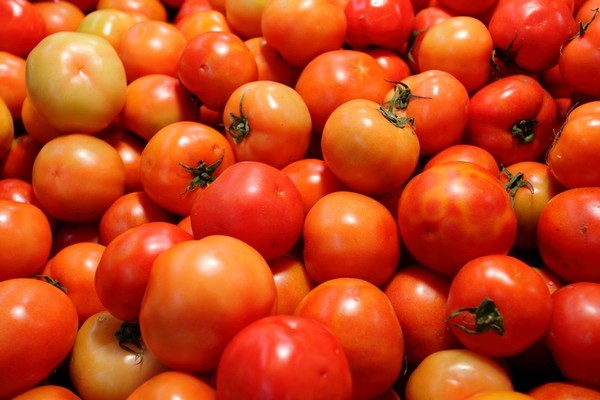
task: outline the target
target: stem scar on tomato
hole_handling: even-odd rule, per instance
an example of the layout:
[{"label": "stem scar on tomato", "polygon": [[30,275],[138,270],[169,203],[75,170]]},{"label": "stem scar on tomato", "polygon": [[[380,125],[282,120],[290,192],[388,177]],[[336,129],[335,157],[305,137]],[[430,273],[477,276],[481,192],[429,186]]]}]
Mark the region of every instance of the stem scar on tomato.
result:
[{"label": "stem scar on tomato", "polygon": [[450,324],[467,333],[472,334],[479,334],[491,330],[500,335],[504,335],[504,328],[503,317],[492,299],[485,297],[477,307],[467,307],[458,309],[451,313],[445,320],[447,322],[463,313],[467,313],[471,315],[475,318],[474,329],[472,329],[459,323],[450,323]]},{"label": "stem scar on tomato", "polygon": [[207,164],[202,160],[198,161],[197,167],[192,167],[187,165],[180,162],[179,165],[187,170],[194,177],[188,186],[187,186],[182,194],[184,194],[190,191],[194,190],[198,187],[204,187],[208,185],[213,182],[217,178],[212,174],[218,169],[222,162],[224,158],[225,150],[223,152],[218,160],[212,164]]},{"label": "stem scar on tomato", "polygon": [[136,356],[136,364],[140,364],[143,360],[143,348],[140,327],[138,322],[130,322],[124,321],[117,332],[115,332],[115,337],[118,341],[119,346],[124,350],[133,354]]},{"label": "stem scar on tomato", "polygon": [[507,168],[503,167],[501,172],[508,178],[508,182],[504,183],[504,187],[507,191],[509,195],[511,203],[514,207],[515,197],[518,190],[522,187],[527,187],[533,194],[534,190],[533,185],[527,180],[524,177],[524,172],[519,172],[513,175]]},{"label": "stem scar on tomato", "polygon": [[238,116],[233,113],[230,113],[230,125],[226,127],[226,131],[232,138],[235,144],[239,144],[245,137],[249,135],[251,129],[250,127],[248,118],[244,115],[243,110],[243,102],[246,92],[245,92],[240,96],[239,111],[240,115]]}]

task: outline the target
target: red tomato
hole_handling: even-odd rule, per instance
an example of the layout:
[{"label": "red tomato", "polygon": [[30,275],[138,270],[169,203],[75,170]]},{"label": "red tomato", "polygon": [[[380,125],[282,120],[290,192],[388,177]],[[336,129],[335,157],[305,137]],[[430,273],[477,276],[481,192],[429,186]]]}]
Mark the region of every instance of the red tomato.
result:
[{"label": "red tomato", "polygon": [[468,113],[468,119],[465,131],[465,141],[485,149],[491,153],[499,164],[506,166],[521,161],[531,161],[536,160],[546,152],[554,137],[554,130],[557,119],[557,112],[556,105],[551,95],[534,79],[524,75],[513,75],[489,83],[471,96]]},{"label": "red tomato", "polygon": [[480,147],[473,145],[464,143],[461,143],[447,147],[435,154],[428,159],[423,167],[423,170],[427,170],[435,165],[446,162],[457,161],[464,161],[476,164],[482,167],[493,175],[498,177],[500,171],[497,161],[490,152]]},{"label": "red tomato", "polygon": [[469,396],[485,390],[513,390],[511,379],[507,372],[496,359],[486,356],[474,351],[463,349],[450,349],[436,352],[426,357],[409,376],[406,385],[405,400],[426,400],[433,399],[456,400],[463,400]]},{"label": "red tomato", "polygon": [[410,180],[406,185],[401,195],[398,207],[398,222],[402,239],[407,249],[419,263],[445,275],[452,276],[468,261],[480,256],[491,254],[507,254],[513,246],[517,230],[517,219],[508,195],[497,177],[475,164],[461,160],[439,164],[424,171]]},{"label": "red tomato", "polygon": [[7,0],[0,2],[0,51],[5,51],[19,57],[26,58],[31,50],[47,35],[45,23],[44,19],[40,12],[27,0]]},{"label": "red tomato", "polygon": [[[30,388],[44,379],[67,357],[74,343],[78,327],[77,312],[74,305],[64,292],[48,283],[34,279],[22,278],[0,281],[0,325],[2,329],[0,348],[2,355],[0,359],[0,398],[10,398]],[[21,256],[27,253],[19,252]]]},{"label": "red tomato", "polygon": [[330,114],[323,129],[321,139],[321,150],[324,159],[333,173],[351,190],[368,195],[377,195],[394,190],[407,182],[416,169],[419,160],[420,144],[410,117],[397,116],[394,111],[394,99],[385,107],[376,102],[364,99],[354,99],[343,103]]},{"label": "red tomato", "polygon": [[600,237],[597,230],[600,226],[600,216],[596,210],[600,199],[600,188],[596,187],[569,189],[554,196],[542,210],[538,220],[538,250],[547,268],[566,281],[571,282],[587,281],[600,283],[600,272],[597,266],[597,261],[600,254]]},{"label": "red tomato", "polygon": [[560,370],[569,381],[595,389],[600,391],[600,376],[597,372],[600,364],[600,284],[589,282],[580,282],[564,286],[553,294],[552,313],[546,339]]},{"label": "red tomato", "polygon": [[329,280],[317,286],[307,294],[297,307],[295,315],[315,319],[326,325],[340,341],[350,364],[353,385],[352,399],[370,399],[388,390],[400,375],[404,358],[404,342],[401,327],[390,301],[383,291],[374,285],[361,279],[351,278],[338,278]]},{"label": "red tomato", "polygon": [[277,168],[282,168],[291,163],[303,159],[309,147],[312,131],[312,126],[310,113],[302,97],[293,88],[278,82],[261,80],[247,83],[237,88],[228,99],[224,107],[222,120],[227,138],[234,152],[236,161],[256,161],[263,162]]},{"label": "red tomato", "polygon": [[459,347],[459,343],[445,322],[447,298],[451,280],[425,267],[416,264],[401,268],[383,285],[383,291],[390,299],[402,328],[405,345],[406,361],[408,369],[413,369],[426,357],[435,352]]},{"label": "red tomato", "polygon": [[188,121],[183,121],[168,125],[157,132],[148,142],[142,152],[140,162],[140,176],[144,190],[157,205],[183,216],[189,215],[194,200],[200,191],[235,162],[233,151],[226,138],[217,130],[201,123]]},{"label": "red tomato", "polygon": [[532,345],[544,335],[549,324],[552,304],[550,293],[542,277],[527,264],[516,258],[505,255],[490,255],[476,258],[465,264],[457,273],[452,280],[449,290],[446,308],[448,324],[459,341],[466,347],[479,353],[494,357],[504,357],[517,354]]},{"label": "red tomato", "polygon": [[519,69],[531,72],[539,72],[555,64],[558,60],[563,44],[577,33],[577,24],[569,7],[564,0],[501,0],[492,13],[488,26],[495,48],[495,56],[508,66],[514,66]]},{"label": "red tomato", "polygon": [[8,280],[14,278],[23,278],[30,277],[40,271],[48,260],[52,244],[52,233],[50,225],[46,216],[39,208],[31,204],[1,199],[0,204],[0,255],[0,281]]},{"label": "red tomato", "polygon": [[233,91],[243,84],[256,80],[258,76],[258,68],[254,57],[241,38],[230,32],[209,31],[198,35],[191,39],[183,49],[179,57],[177,69],[177,75],[183,86],[197,97],[199,101],[207,107],[214,110],[222,110]]},{"label": "red tomato", "polygon": [[195,238],[200,239],[214,234],[231,236],[241,240],[255,248],[265,259],[272,260],[288,253],[296,244],[301,235],[304,218],[302,198],[298,190],[290,178],[278,169],[267,164],[254,161],[245,161],[236,163],[227,169],[210,185],[198,193],[191,208],[191,223]]},{"label": "red tomato", "polygon": [[159,254],[172,247],[177,243],[193,239],[189,233],[173,224],[166,222],[147,222],[132,228],[119,235],[107,245],[103,255],[99,260],[95,275],[94,286],[100,300],[104,306],[113,316],[125,321],[137,321],[142,301],[148,282],[153,262]]},{"label": "red tomato", "polygon": [[263,257],[249,245],[230,236],[212,235],[199,240],[191,240],[178,243],[161,253],[154,261],[140,311],[139,320],[142,335],[147,345],[163,363],[173,369],[186,372],[205,373],[215,371],[220,356],[226,345],[236,333],[253,321],[272,314],[276,306],[276,289],[272,272]]},{"label": "red tomato", "polygon": [[253,398],[267,398],[347,400],[351,399],[353,386],[350,366],[341,342],[327,326],[312,318],[279,315],[262,318],[248,325],[235,335],[225,348],[218,364],[216,386],[218,398],[222,400],[233,400]]},{"label": "red tomato", "polygon": [[276,286],[277,292],[277,306],[275,314],[279,314],[292,315],[298,304],[302,299],[315,285],[305,268],[303,261],[298,257],[290,255],[286,255],[269,262]]},{"label": "red tomato", "polygon": [[137,388],[125,400],[216,400],[216,390],[202,379],[194,375],[177,371],[165,371],[150,378]]},{"label": "red tomato", "polygon": [[384,205],[365,195],[348,191],[339,191],[327,195],[317,201],[305,217],[303,232],[303,258],[307,272],[315,282],[320,283],[336,278],[349,277],[363,279],[377,286],[383,285],[392,275],[397,268],[401,252],[397,225],[392,215]]},{"label": "red tomato", "polygon": [[6,104],[12,116],[13,121],[21,119],[21,113],[22,105],[26,96],[26,81],[25,77],[26,63],[24,58],[5,51],[0,51],[0,96]]},{"label": "red tomato", "polygon": [[374,2],[369,0],[349,0],[344,10],[347,22],[346,41],[352,48],[364,48],[371,46],[393,49],[399,48],[408,41],[415,23],[415,14],[411,0],[387,0]]},{"label": "red tomato", "polygon": [[12,398],[12,400],[45,400],[49,399],[56,400],[82,400],[75,393],[66,387],[52,384],[48,384],[44,385],[41,385],[28,390]]},{"label": "red tomato", "polygon": [[340,49],[344,42],[347,24],[343,9],[332,2],[327,0],[270,0],[264,5],[261,18],[261,27],[262,35],[269,44],[288,62],[293,65],[301,68],[305,66],[320,54]]},{"label": "red tomato", "polygon": [[569,400],[573,399],[590,400],[600,400],[600,391],[595,390],[572,382],[553,381],[540,384],[534,387],[527,392],[527,394],[537,400]]}]

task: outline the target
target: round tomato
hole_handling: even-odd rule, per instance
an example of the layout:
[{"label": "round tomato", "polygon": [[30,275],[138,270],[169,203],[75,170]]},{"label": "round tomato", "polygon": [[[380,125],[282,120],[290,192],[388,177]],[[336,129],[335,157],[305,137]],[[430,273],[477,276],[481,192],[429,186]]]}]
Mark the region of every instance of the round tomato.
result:
[{"label": "round tomato", "polygon": [[390,389],[400,375],[404,359],[404,343],[402,329],[389,299],[381,289],[365,280],[354,278],[335,278],[318,285],[305,296],[296,309],[295,315],[315,319],[326,325],[340,341],[348,360],[352,373],[352,399],[370,399]]},{"label": "round tomato", "polygon": [[384,205],[365,195],[348,191],[339,191],[327,195],[316,202],[305,218],[302,238],[303,242],[303,260],[309,276],[318,284],[334,278],[350,277],[363,279],[377,286],[384,284],[392,275],[397,268],[400,257],[400,242],[397,224],[392,215]]},{"label": "round tomato", "polygon": [[261,80],[247,83],[239,87],[232,93],[224,107],[222,120],[228,140],[234,152],[236,161],[258,161],[280,168],[305,157],[311,138],[312,126],[310,113],[302,97],[293,88],[278,82]]},{"label": "round tomato", "polygon": [[446,307],[447,321],[458,340],[467,348],[492,357],[504,357],[517,354],[531,346],[544,335],[549,324],[552,304],[550,292],[541,276],[527,264],[516,258],[505,255],[490,255],[476,258],[466,263],[453,278],[449,289]]},{"label": "round tomato", "polygon": [[398,222],[402,239],[407,249],[418,262],[447,276],[452,276],[467,262],[477,257],[490,254],[507,254],[513,246],[517,230],[517,218],[508,196],[497,175],[493,175],[478,165],[463,161],[453,161],[435,165],[412,178],[405,186],[398,205]]},{"label": "round tomato", "polygon": [[[16,278],[0,281],[0,324],[2,331],[0,338],[0,349],[2,356],[0,360],[0,397],[10,398],[30,388],[44,379],[67,357],[74,343],[78,327],[77,310],[67,295],[58,288],[40,280],[25,278]],[[21,255],[26,253],[19,251]]]},{"label": "round tomato", "polygon": [[341,342],[328,327],[315,319],[288,315],[279,315],[262,318],[248,325],[235,335],[225,348],[218,364],[216,386],[218,398],[222,400],[233,400],[253,398],[281,398],[302,400],[307,399],[350,400],[352,395],[352,377],[349,363]]},{"label": "round tomato", "polygon": [[255,161],[243,161],[236,163],[227,169],[212,183],[198,194],[193,203],[190,216],[194,237],[198,239],[217,234],[235,237],[254,247],[265,259],[270,260],[286,255],[296,244],[301,235],[304,218],[304,211],[301,195],[292,181],[280,170],[267,164]]},{"label": "round tomato", "polygon": [[204,380],[195,375],[177,371],[165,371],[150,378],[137,388],[128,396],[126,400],[216,400],[216,390]]},{"label": "round tomato", "polygon": [[139,316],[141,332],[146,344],[157,357],[170,368],[185,372],[202,373],[213,372],[225,347],[234,335],[251,322],[272,314],[276,306],[276,288],[272,273],[266,261],[253,247],[231,236],[213,235],[197,240],[190,240],[178,243],[158,255],[153,263]]}]

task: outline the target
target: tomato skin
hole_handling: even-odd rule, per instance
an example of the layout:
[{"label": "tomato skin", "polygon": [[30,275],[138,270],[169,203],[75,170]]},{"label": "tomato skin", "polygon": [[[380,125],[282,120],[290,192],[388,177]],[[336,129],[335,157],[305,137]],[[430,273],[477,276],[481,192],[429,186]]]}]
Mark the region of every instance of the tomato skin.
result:
[{"label": "tomato skin", "polygon": [[364,280],[355,278],[335,278],[322,283],[310,291],[296,308],[295,315],[303,317],[313,318],[323,323],[335,334],[342,344],[351,368],[353,386],[352,399],[369,399],[381,394],[390,388],[400,374],[404,358],[404,342],[401,327],[390,301],[380,288]]},{"label": "tomato skin", "polygon": [[267,164],[255,161],[242,161],[236,163],[223,172],[215,181],[199,193],[191,207],[191,223],[195,238],[200,239],[214,234],[231,236],[242,240],[253,247],[268,261],[285,255],[294,247],[301,235],[304,218],[303,204],[300,193],[292,181],[280,170]]},{"label": "tomato skin", "polygon": [[327,195],[317,201],[305,217],[303,232],[303,258],[308,275],[318,284],[334,278],[350,277],[363,279],[377,286],[384,284],[392,275],[397,268],[400,257],[400,242],[397,225],[391,213],[379,202],[365,195],[348,191],[339,191]]},{"label": "tomato skin", "polygon": [[229,236],[213,235],[202,239],[180,242],[160,254],[154,261],[140,311],[139,320],[142,335],[146,344],[162,362],[171,368],[184,372],[203,373],[213,372],[217,366],[220,355],[228,342],[241,329],[253,321],[272,314],[276,306],[276,288],[271,270],[262,256],[248,244]]},{"label": "tomato skin", "polygon": [[0,323],[3,328],[3,333],[0,340],[2,355],[0,366],[0,398],[10,398],[30,388],[44,379],[66,358],[74,343],[78,327],[77,312],[73,304],[66,294],[56,287],[42,281],[26,278],[17,278],[0,281]]},{"label": "tomato skin", "polygon": [[197,376],[177,371],[165,371],[150,378],[133,391],[125,400],[216,400],[216,390],[206,382]]},{"label": "tomato skin", "polygon": [[0,3],[0,38],[0,51],[5,51],[20,57],[26,58],[30,52],[47,34],[44,20],[40,12],[34,7],[32,3],[26,0],[10,0]]},{"label": "tomato skin", "polygon": [[574,400],[578,399],[587,400],[596,400],[600,399],[600,391],[595,390],[572,382],[552,381],[535,386],[527,392],[527,394],[537,400]]},{"label": "tomato skin", "polygon": [[584,385],[596,390],[600,390],[600,381],[597,371],[600,360],[600,351],[598,338],[600,334],[600,284],[591,282],[580,282],[563,286],[552,295],[552,314],[546,337],[546,341],[552,352],[560,370],[569,381],[578,384]]},{"label": "tomato skin", "polygon": [[347,22],[346,37],[346,42],[351,47],[357,49],[373,46],[384,48],[395,49],[400,47],[408,40],[414,25],[415,12],[410,0],[387,0],[379,2],[374,2],[366,0],[349,0],[344,10]]},{"label": "tomato skin", "polygon": [[189,233],[171,223],[158,221],[144,223],[130,229],[117,236],[107,245],[103,255],[99,260],[95,275],[94,286],[100,300],[104,306],[113,316],[125,321],[137,321],[144,293],[146,289],[152,265],[157,256],[177,243],[194,239]]},{"label": "tomato skin", "polygon": [[507,194],[496,175],[492,175],[480,166],[469,162],[455,161],[436,165],[413,177],[405,186],[398,205],[398,223],[402,239],[407,249],[419,263],[445,275],[452,276],[468,261],[480,256],[490,254],[507,254],[513,246],[517,230],[517,219]]},{"label": "tomato skin", "polygon": [[[217,369],[216,389],[218,398],[224,400],[260,398],[314,399],[349,400],[352,394],[352,379],[350,367],[341,342],[323,323],[311,318],[278,315],[262,318],[248,325],[235,335],[225,348]],[[302,375],[297,375],[297,371],[302,371]],[[288,350],[282,354],[283,349]]]},{"label": "tomato skin", "polygon": [[[544,335],[550,321],[552,302],[550,293],[542,277],[527,264],[514,257],[503,255],[490,255],[476,258],[465,264],[453,278],[450,286],[446,308],[448,322],[452,331],[460,342],[468,348],[482,354],[494,357],[504,357],[517,354],[532,345]],[[486,299],[493,301],[494,311],[500,314],[500,332],[488,322],[484,327],[475,318],[474,312],[464,308],[476,308]],[[488,312],[485,317],[490,317],[492,313]],[[472,330],[467,332],[464,328]]]}]

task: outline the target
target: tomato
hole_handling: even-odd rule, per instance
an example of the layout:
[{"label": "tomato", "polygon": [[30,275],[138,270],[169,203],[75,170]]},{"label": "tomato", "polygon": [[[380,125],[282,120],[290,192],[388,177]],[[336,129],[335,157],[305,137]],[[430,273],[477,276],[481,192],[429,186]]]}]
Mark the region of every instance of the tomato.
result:
[{"label": "tomato", "polygon": [[554,196],[546,205],[539,216],[537,233],[538,237],[538,250],[546,266],[558,276],[568,282],[577,282],[581,281],[600,282],[600,276],[596,262],[598,255],[598,245],[600,238],[595,232],[600,221],[600,217],[596,211],[600,200],[600,187],[568,189]]},{"label": "tomato", "polygon": [[103,255],[99,260],[94,279],[94,287],[101,302],[112,315],[124,321],[137,321],[142,301],[148,282],[153,263],[157,256],[177,243],[193,239],[189,233],[171,223],[156,221],[141,224],[126,231],[117,236],[107,245]]},{"label": "tomato", "polygon": [[557,119],[557,113],[556,106],[552,97],[535,79],[522,75],[513,75],[489,83],[472,95],[470,100],[467,125],[465,131],[465,141],[488,150],[492,154],[499,164],[506,166],[521,161],[532,161],[537,159],[545,153],[554,138],[554,130]]},{"label": "tomato", "polygon": [[535,161],[525,161],[506,166],[503,172],[506,187],[511,197],[518,222],[517,234],[514,246],[523,249],[536,249],[538,244],[537,237],[537,227],[540,214],[550,199],[564,190],[552,174],[547,164]]},{"label": "tomato", "polygon": [[302,97],[292,88],[284,84],[272,81],[253,81],[239,87],[230,95],[224,108],[222,120],[228,140],[234,152],[236,161],[258,161],[280,168],[303,158],[307,152],[312,134],[312,126],[310,113]]},{"label": "tomato", "polygon": [[513,390],[511,379],[508,373],[497,360],[474,351],[465,349],[450,349],[436,352],[426,357],[414,370],[409,376],[406,385],[405,400],[443,399],[448,400],[463,400],[469,396],[485,390]]},{"label": "tomato", "polygon": [[138,22],[134,16],[127,12],[116,9],[96,9],[86,14],[80,23],[77,28],[78,32],[93,34],[101,37],[107,40],[118,53],[122,34],[126,31],[133,25]]},{"label": "tomato", "polygon": [[464,161],[476,164],[482,167],[493,175],[495,176],[499,175],[499,167],[497,162],[493,155],[488,151],[478,146],[464,143],[458,143],[460,144],[453,145],[441,150],[435,154],[428,158],[422,170],[427,170],[435,165],[446,162],[455,161]]},{"label": "tomato", "polygon": [[26,278],[16,278],[0,281],[0,324],[2,328],[0,347],[2,354],[0,361],[0,398],[10,398],[30,388],[44,379],[67,357],[74,343],[78,328],[77,313],[73,304],[66,294],[56,287],[42,281]]},{"label": "tomato", "polygon": [[0,2],[0,51],[4,51],[20,57],[26,58],[31,50],[47,35],[45,23],[44,19],[40,12],[27,0],[7,0]]},{"label": "tomato", "polygon": [[242,1],[238,0],[225,0],[224,3],[225,11],[225,15],[228,23],[235,32],[243,39],[247,39],[255,37],[259,37],[262,35],[261,22],[262,15],[267,2],[266,0],[246,0]]},{"label": "tomato", "polygon": [[308,273],[301,258],[293,255],[286,255],[268,262],[270,267],[275,281],[277,292],[277,306],[275,314],[281,314],[292,315],[297,305],[302,299],[315,285]]},{"label": "tomato", "polygon": [[254,57],[240,37],[230,32],[209,31],[198,35],[188,41],[180,54],[177,67],[177,75],[183,86],[197,97],[199,101],[207,107],[214,110],[222,110],[233,91],[243,84],[256,80],[258,75],[258,68]]},{"label": "tomato", "polygon": [[105,9],[115,9],[127,12],[133,15],[140,20],[153,20],[162,22],[166,21],[168,16],[165,4],[159,0],[99,0],[96,9],[100,10]]},{"label": "tomato", "polygon": [[44,121],[57,130],[68,133],[95,133],[107,127],[117,116],[124,104],[126,96],[126,80],[125,69],[114,48],[104,39],[95,35],[76,32],[57,32],[46,37],[30,52],[26,62],[26,83],[27,93],[32,105]]},{"label": "tomato", "polygon": [[81,325],[92,315],[105,309],[99,298],[94,284],[95,276],[99,262],[105,250],[105,246],[94,242],[81,242],[69,245],[63,248],[54,255],[49,261],[42,273],[46,277],[58,282],[59,285],[64,288],[67,295],[73,303],[77,311],[79,325]]},{"label": "tomato", "polygon": [[468,92],[472,93],[483,86],[489,80],[490,62],[493,46],[492,38],[485,24],[476,18],[469,16],[453,16],[431,26],[424,34],[418,52],[418,70],[422,72],[433,69],[443,70],[450,73],[463,83]]},{"label": "tomato", "polygon": [[35,194],[46,211],[57,219],[74,222],[88,222],[100,220],[101,216],[112,203],[124,193],[125,173],[123,162],[115,149],[104,141],[96,137],[84,134],[69,134],[60,136],[46,143],[39,152],[35,160],[32,171],[32,183]]},{"label": "tomato", "polygon": [[328,118],[335,108],[352,99],[365,99],[381,103],[392,85],[385,81],[385,71],[373,57],[361,51],[341,49],[326,52],[315,57],[304,67],[294,87],[303,98],[310,111],[313,127],[313,133],[319,137]]},{"label": "tomato", "polygon": [[530,396],[523,393],[518,392],[509,390],[486,390],[473,395],[466,398],[465,400],[533,400],[534,398]]},{"label": "tomato", "polygon": [[257,80],[265,80],[279,82],[293,88],[302,69],[292,65],[284,59],[281,56],[262,36],[245,40],[245,44],[253,55],[257,64],[258,72]]},{"label": "tomato", "polygon": [[216,386],[218,398],[224,400],[247,398],[324,399],[332,400],[351,399],[352,391],[352,377],[349,363],[341,342],[327,326],[312,318],[279,315],[262,318],[248,325],[235,335],[227,345],[218,364]]},{"label": "tomato", "polygon": [[168,125],[157,132],[148,142],[142,152],[140,162],[140,177],[144,190],[157,205],[183,216],[189,215],[195,198],[201,190],[235,162],[234,153],[226,138],[217,130],[201,123],[190,121],[182,121]]},{"label": "tomato", "polygon": [[558,133],[546,156],[546,161],[552,173],[561,184],[568,188],[600,186],[600,174],[596,165],[597,156],[595,156],[600,149],[600,127],[598,113],[600,109],[600,101],[591,101],[575,106],[568,115],[564,124]]},{"label": "tomato", "polygon": [[316,202],[306,216],[303,231],[303,257],[306,269],[310,277],[318,284],[334,278],[350,277],[363,279],[377,286],[384,284],[392,275],[397,268],[401,253],[397,224],[392,215],[384,205],[365,195],[348,191],[338,191],[325,196]]},{"label": "tomato", "polygon": [[412,119],[405,117],[398,117],[394,112],[394,100],[388,105],[383,106],[371,100],[355,99],[343,103],[330,114],[323,129],[321,139],[321,150],[324,159],[333,173],[349,188],[362,194],[375,195],[391,191],[407,182],[416,169],[419,160],[420,148],[419,140],[415,132]]},{"label": "tomato", "polygon": [[8,280],[14,278],[24,278],[32,276],[40,270],[49,258],[52,244],[52,233],[50,225],[46,216],[39,208],[31,204],[1,199],[0,204],[0,234],[2,238],[0,242],[0,251],[2,255],[0,266],[0,281]]},{"label": "tomato", "polygon": [[414,26],[415,14],[411,0],[386,0],[382,1],[358,0],[348,0],[344,10],[347,22],[346,37],[345,41],[350,47],[358,49],[370,46],[393,49],[399,48],[408,41]]},{"label": "tomato", "polygon": [[240,240],[229,236],[213,235],[197,240],[191,240],[178,243],[161,253],[154,261],[139,315],[139,321],[142,335],[147,345],[161,361],[171,368],[184,372],[207,373],[215,370],[220,356],[226,345],[236,333],[253,321],[272,314],[276,306],[276,289],[272,273],[266,261],[254,248]]},{"label": "tomato", "polygon": [[231,32],[231,29],[227,20],[224,14],[216,10],[208,9],[191,13],[182,17],[175,22],[175,26],[180,30],[188,41],[197,35],[205,32],[212,31]]},{"label": "tomato", "polygon": [[53,1],[45,0],[32,3],[41,14],[44,19],[46,28],[46,33],[50,34],[63,31],[75,31],[85,16],[84,12],[74,4],[68,1],[62,0]]},{"label": "tomato", "polygon": [[518,259],[507,255],[490,255],[476,258],[466,263],[457,273],[452,280],[449,290],[446,308],[448,324],[459,341],[467,348],[492,357],[504,357],[514,355],[526,349],[543,336],[549,324],[552,304],[551,295],[544,281],[529,265]]},{"label": "tomato", "polygon": [[460,347],[459,343],[445,322],[447,298],[451,280],[446,277],[418,264],[413,264],[399,269],[385,284],[383,290],[390,300],[393,306],[403,331],[407,367],[412,370],[427,356],[438,351]]},{"label": "tomato", "polygon": [[489,254],[507,254],[513,246],[517,230],[517,219],[508,195],[497,177],[476,164],[462,161],[455,161],[439,164],[422,172],[410,180],[404,188],[398,206],[398,221],[401,237],[407,249],[419,263],[445,275],[452,276],[467,262],[477,257]]},{"label": "tomato", "polygon": [[140,191],[125,194],[113,202],[105,212],[99,222],[100,242],[106,245],[112,241],[117,236],[127,230],[148,222],[161,221],[175,223],[177,219],[177,215],[159,206],[150,198],[146,192]]},{"label": "tomato", "polygon": [[287,165],[281,169],[294,183],[298,189],[302,197],[305,215],[319,199],[325,195],[336,191],[347,190],[347,188],[333,173],[325,160],[314,158],[303,158]]},{"label": "tomato", "polygon": [[558,62],[562,44],[577,33],[577,24],[569,7],[563,0],[501,0],[492,13],[488,26],[495,48],[495,56],[508,66],[515,66],[522,70],[532,72],[539,72]]},{"label": "tomato", "polygon": [[343,8],[327,0],[268,0],[264,5],[261,18],[261,27],[262,35],[265,39],[286,61],[295,66],[303,68],[317,56],[324,53],[342,48],[346,36],[347,22]]},{"label": "tomato", "polygon": [[25,74],[26,62],[24,58],[18,56],[5,51],[0,51],[0,96],[4,101],[10,112],[13,120],[20,120],[22,105],[26,96]]},{"label": "tomato", "polygon": [[198,109],[192,98],[175,77],[163,74],[151,74],[141,76],[130,83],[127,88],[127,98],[119,116],[122,126],[147,141],[160,129],[172,123],[183,121],[196,121],[198,116]]},{"label": "tomato", "polygon": [[118,54],[126,71],[127,81],[130,83],[142,76],[152,74],[160,74],[177,77],[179,57],[187,42],[182,32],[173,25],[164,21],[148,20],[134,24],[125,31],[120,38]]},{"label": "tomato", "polygon": [[150,378],[137,388],[128,396],[126,400],[216,400],[216,390],[203,380],[195,375],[177,371],[165,371]]},{"label": "tomato", "polygon": [[100,136],[99,137],[107,142],[116,149],[124,165],[126,177],[125,184],[125,192],[128,193],[143,190],[140,174],[140,166],[141,154],[146,144],[146,142],[134,133],[120,129],[116,129]]},{"label": "tomato", "polygon": [[[411,116],[414,120],[415,132],[419,142],[421,156],[430,156],[450,146],[459,144],[462,140],[469,113],[469,95],[463,84],[451,74],[440,70],[431,70],[411,75],[404,79],[393,89],[389,91],[385,98],[386,101],[394,101],[394,111],[401,116]],[[395,92],[399,94],[394,97]]]},{"label": "tomato", "polygon": [[49,399],[58,400],[82,400],[74,392],[67,388],[63,386],[48,384],[38,386],[21,393],[13,398],[12,400],[45,400]]},{"label": "tomato", "polygon": [[600,332],[600,284],[589,282],[580,282],[567,285],[556,291],[552,296],[552,313],[546,339],[560,370],[569,381],[595,389],[600,391],[600,378],[597,373],[597,369],[600,362],[599,336]]},{"label": "tomato", "polygon": [[552,381],[540,384],[534,387],[527,392],[527,394],[537,400],[562,400],[577,399],[596,400],[600,399],[600,392],[572,382]]},{"label": "tomato", "polygon": [[304,218],[304,213],[301,195],[291,179],[277,168],[257,161],[242,161],[236,163],[224,171],[214,182],[198,193],[191,208],[191,223],[195,238],[200,239],[214,234],[231,236],[241,240],[253,247],[267,260],[272,260],[288,253],[296,244],[301,235]]},{"label": "tomato", "polygon": [[117,398],[124,399],[145,381],[167,369],[145,345],[135,328],[130,325],[124,325],[122,321],[113,316],[107,311],[101,311],[87,319],[79,330],[70,357],[68,366],[70,382],[78,395],[87,400]]},{"label": "tomato", "polygon": [[370,399],[388,390],[399,376],[404,361],[404,344],[402,329],[389,299],[381,289],[374,285],[361,279],[347,277],[331,279],[315,287],[305,296],[296,309],[295,315],[315,319],[325,324],[341,342],[351,368],[353,385],[352,399]]}]

